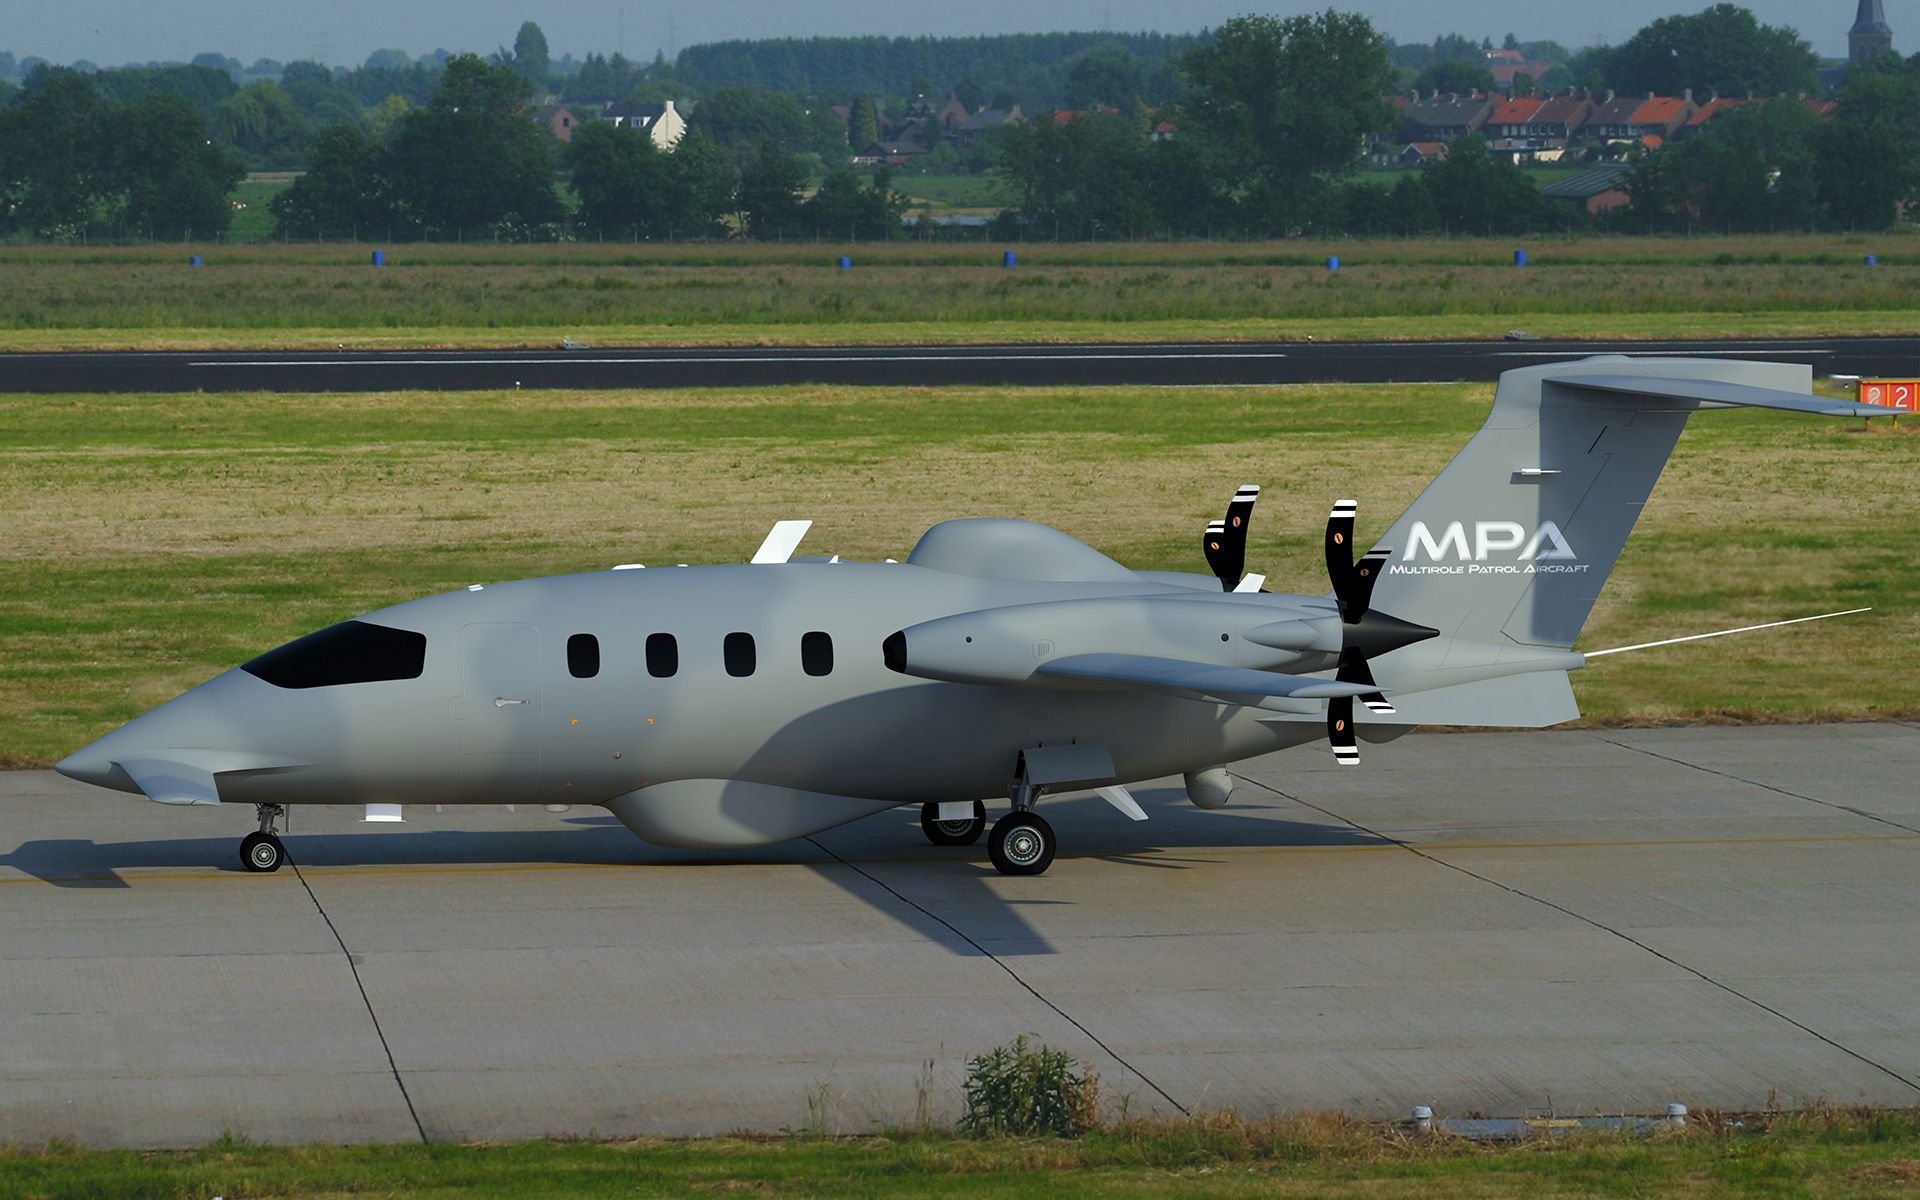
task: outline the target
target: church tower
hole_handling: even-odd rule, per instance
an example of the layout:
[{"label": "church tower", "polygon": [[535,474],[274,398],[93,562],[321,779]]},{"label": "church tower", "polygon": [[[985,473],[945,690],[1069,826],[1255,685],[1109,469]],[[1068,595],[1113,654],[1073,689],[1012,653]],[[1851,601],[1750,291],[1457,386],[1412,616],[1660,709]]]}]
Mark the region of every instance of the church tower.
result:
[{"label": "church tower", "polygon": [[1849,61],[1856,64],[1870,60],[1892,51],[1892,32],[1885,19],[1882,0],[1859,0],[1856,19],[1848,34]]}]

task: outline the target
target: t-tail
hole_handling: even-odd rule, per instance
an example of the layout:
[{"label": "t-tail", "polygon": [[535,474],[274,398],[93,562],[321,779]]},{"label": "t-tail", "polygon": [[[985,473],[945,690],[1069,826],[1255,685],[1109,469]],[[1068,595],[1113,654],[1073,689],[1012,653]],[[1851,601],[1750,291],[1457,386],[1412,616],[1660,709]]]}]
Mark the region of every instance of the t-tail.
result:
[{"label": "t-tail", "polygon": [[1379,540],[1375,552],[1387,552],[1370,600],[1373,609],[1438,630],[1439,636],[1373,661],[1373,675],[1401,711],[1390,722],[1541,726],[1577,717],[1565,671],[1581,664],[1571,649],[1691,413],[1706,409],[1753,407],[1832,416],[1884,416],[1884,409],[1810,395],[1811,369],[1806,365],[1610,355],[1504,372],[1486,423]]}]

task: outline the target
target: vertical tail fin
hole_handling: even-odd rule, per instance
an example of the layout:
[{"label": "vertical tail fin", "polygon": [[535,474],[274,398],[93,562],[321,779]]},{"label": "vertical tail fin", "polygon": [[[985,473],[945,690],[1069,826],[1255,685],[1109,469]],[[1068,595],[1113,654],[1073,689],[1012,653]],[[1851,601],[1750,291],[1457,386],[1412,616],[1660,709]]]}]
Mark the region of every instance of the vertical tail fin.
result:
[{"label": "vertical tail fin", "polygon": [[1884,415],[1884,410],[1809,395],[1811,368],[1794,364],[1605,356],[1504,372],[1486,423],[1380,540],[1392,551],[1371,597],[1375,609],[1440,629],[1443,639],[1567,648],[1573,644],[1692,411],[1747,405],[1838,416]]}]

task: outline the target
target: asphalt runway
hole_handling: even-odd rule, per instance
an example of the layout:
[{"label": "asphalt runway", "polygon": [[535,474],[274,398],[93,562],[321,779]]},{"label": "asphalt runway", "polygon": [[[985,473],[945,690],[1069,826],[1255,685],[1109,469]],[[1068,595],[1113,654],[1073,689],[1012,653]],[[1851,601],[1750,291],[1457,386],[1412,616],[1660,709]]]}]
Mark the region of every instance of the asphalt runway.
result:
[{"label": "asphalt runway", "polygon": [[1596,354],[1723,356],[1812,363],[1817,375],[1920,376],[1920,336],[1853,338],[1635,341],[1353,341],[1248,343],[933,346],[728,347],[462,351],[0,353],[0,393],[83,393],[231,391],[346,392],[536,388],[610,389],[838,384],[907,387],[950,385],[1188,385],[1490,381],[1511,367]]},{"label": "asphalt runway", "polygon": [[827,1128],[845,1132],[957,1112],[964,1058],[1027,1032],[1080,1056],[1135,1113],[1341,1109],[1393,1118],[1424,1102],[1445,1115],[1662,1111],[1669,1101],[1741,1109],[1821,1100],[1895,1106],[1920,1104],[1920,724],[1408,736],[1345,770],[1311,746],[1243,764],[1235,802],[1217,813],[1194,810],[1169,786],[1138,789],[1151,820],[1131,825],[1095,798],[1062,798],[1043,805],[1065,846],[1048,876],[1002,879],[978,850],[929,848],[905,811],[768,851],[717,856],[648,848],[597,811],[410,810],[408,824],[369,832],[352,809],[297,811],[287,843],[298,870],[248,876],[235,859],[251,811],[164,808],[31,771],[0,776],[0,1142],[162,1147],[202,1143],[229,1131],[265,1141],[381,1141]]}]

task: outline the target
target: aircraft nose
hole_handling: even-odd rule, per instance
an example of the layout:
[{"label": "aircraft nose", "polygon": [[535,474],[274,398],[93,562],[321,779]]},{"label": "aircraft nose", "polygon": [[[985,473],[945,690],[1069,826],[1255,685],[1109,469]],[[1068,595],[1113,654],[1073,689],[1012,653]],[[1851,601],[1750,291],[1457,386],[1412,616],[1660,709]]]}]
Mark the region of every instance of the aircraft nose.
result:
[{"label": "aircraft nose", "polygon": [[117,763],[127,759],[174,750],[205,750],[210,748],[212,707],[205,684],[168,702],[82,748],[58,762],[53,769],[65,776],[84,783],[138,793],[139,789]]},{"label": "aircraft nose", "polygon": [[77,781],[103,787],[114,787],[112,776],[114,770],[112,760],[101,748],[106,739],[102,739],[78,750],[54,764],[54,770],[64,776]]}]

